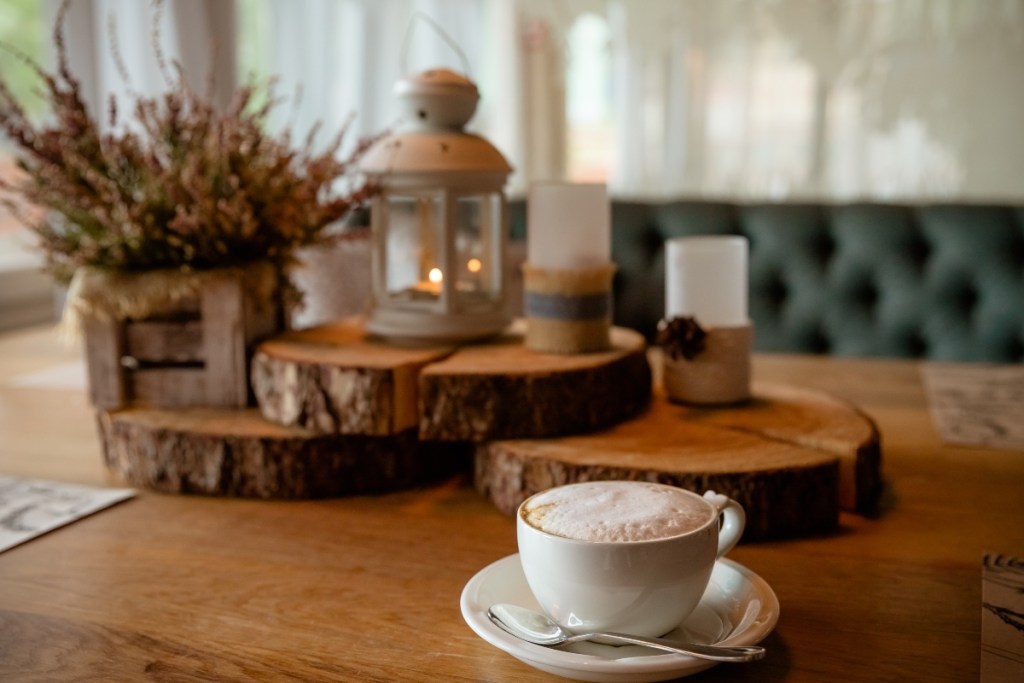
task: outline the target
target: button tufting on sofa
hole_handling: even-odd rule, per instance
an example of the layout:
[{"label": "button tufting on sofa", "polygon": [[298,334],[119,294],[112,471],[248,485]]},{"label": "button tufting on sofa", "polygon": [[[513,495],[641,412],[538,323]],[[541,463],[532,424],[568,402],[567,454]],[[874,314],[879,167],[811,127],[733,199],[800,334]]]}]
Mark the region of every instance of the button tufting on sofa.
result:
[{"label": "button tufting on sofa", "polygon": [[[895,356],[968,361],[1024,362],[1024,206],[950,204],[921,206],[871,203],[836,205],[805,203],[747,204],[707,201],[652,203],[616,200],[612,205],[613,256],[618,268],[615,280],[615,323],[639,330],[651,339],[664,309],[664,241],[672,237],[699,234],[742,234],[750,240],[750,313],[755,325],[755,347],[762,351],[818,353],[861,356]],[[522,202],[512,202],[512,238],[525,236],[525,208]]]}]

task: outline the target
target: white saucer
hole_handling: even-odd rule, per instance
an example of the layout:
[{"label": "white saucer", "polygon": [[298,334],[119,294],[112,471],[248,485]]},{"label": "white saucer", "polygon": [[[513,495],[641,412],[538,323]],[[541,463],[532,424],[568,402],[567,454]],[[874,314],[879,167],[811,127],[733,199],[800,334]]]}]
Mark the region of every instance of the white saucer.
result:
[{"label": "white saucer", "polygon": [[[488,607],[500,601],[540,610],[523,576],[518,553],[497,561],[478,572],[466,585],[461,596],[461,610],[466,623],[484,640],[531,666],[561,676],[578,680],[617,683],[667,680],[696,673],[713,666],[713,662],[639,646],[612,646],[588,642],[578,643],[556,649],[530,644],[507,633],[493,624],[486,614]],[[719,643],[731,645],[750,645],[758,643],[772,631],[779,618],[779,603],[772,589],[761,577],[734,561],[723,559],[716,563],[709,585],[698,607],[679,627],[666,636],[703,643]]]}]

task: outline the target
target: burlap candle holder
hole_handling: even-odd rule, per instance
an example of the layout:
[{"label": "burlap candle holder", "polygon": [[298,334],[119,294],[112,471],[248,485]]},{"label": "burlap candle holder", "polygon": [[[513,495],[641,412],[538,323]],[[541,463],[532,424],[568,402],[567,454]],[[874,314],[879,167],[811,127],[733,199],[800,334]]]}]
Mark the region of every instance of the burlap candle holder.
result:
[{"label": "burlap candle holder", "polygon": [[663,354],[663,382],[666,395],[673,401],[693,404],[714,405],[737,403],[750,399],[750,362],[753,338],[753,325],[749,324],[739,326],[727,327],[709,327],[704,330],[705,336],[702,350],[691,358],[673,357],[668,353]]},{"label": "burlap candle holder", "polygon": [[607,350],[610,346],[611,304],[611,284],[615,269],[614,264],[568,269],[550,269],[537,267],[527,263],[522,266],[524,277],[524,309],[527,326],[525,342],[528,349],[541,352],[569,354]]}]

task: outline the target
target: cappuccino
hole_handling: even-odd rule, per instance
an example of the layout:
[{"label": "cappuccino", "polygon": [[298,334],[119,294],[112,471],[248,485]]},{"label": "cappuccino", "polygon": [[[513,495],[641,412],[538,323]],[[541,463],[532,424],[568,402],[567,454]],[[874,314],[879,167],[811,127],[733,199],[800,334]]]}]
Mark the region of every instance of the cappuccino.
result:
[{"label": "cappuccino", "polygon": [[625,481],[596,481],[557,487],[533,496],[519,511],[523,521],[538,530],[560,537],[587,542],[622,542],[645,541],[675,537],[703,527],[718,516],[718,510],[699,496],[675,487],[647,482]]}]

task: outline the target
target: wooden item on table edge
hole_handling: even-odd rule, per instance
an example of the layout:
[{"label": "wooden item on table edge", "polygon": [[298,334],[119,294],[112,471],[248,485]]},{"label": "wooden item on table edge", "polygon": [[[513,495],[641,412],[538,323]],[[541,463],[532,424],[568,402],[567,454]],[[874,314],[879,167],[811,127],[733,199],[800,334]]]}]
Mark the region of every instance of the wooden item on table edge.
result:
[{"label": "wooden item on table edge", "polygon": [[452,353],[453,347],[445,345],[414,347],[393,345],[368,335],[359,317],[287,333],[265,341],[257,347],[252,364],[252,385],[261,414],[270,421],[288,426],[296,425],[324,434],[396,435],[418,425],[418,379],[423,367]]},{"label": "wooden item on table edge", "polygon": [[[495,441],[477,446],[474,476],[476,488],[506,514],[513,514],[520,502],[533,493],[557,485],[595,479],[640,479],[664,482],[700,492],[711,489],[730,495],[744,506],[748,515],[746,540],[827,532],[837,526],[841,497],[841,462],[853,452],[878,451],[878,432],[866,416],[830,397],[806,390],[757,387],[753,407],[746,422],[741,414],[715,421],[714,414],[728,415],[734,408],[692,409],[657,398],[643,415],[600,433],[556,439]],[[778,416],[779,429],[765,428]],[[828,425],[838,426],[830,443]],[[875,459],[862,465],[865,470],[879,462]],[[872,479],[881,480],[876,469]]]},{"label": "wooden item on table edge", "polygon": [[133,408],[115,412],[98,411],[98,423],[106,466],[130,484],[165,492],[280,499],[296,499],[385,492],[403,489],[447,475],[464,465],[465,450],[452,445],[437,453],[423,453],[434,446],[419,443],[414,429],[390,436],[319,435],[298,427],[286,427],[263,420],[255,409],[186,408],[173,410]]},{"label": "wooden item on table edge", "polygon": [[[169,407],[195,406],[242,407],[249,403],[248,355],[254,341],[285,328],[285,315],[281,292],[281,275],[271,263],[257,263],[244,267],[189,273],[170,271],[117,275],[95,274],[98,283],[90,284],[87,277],[80,281],[79,297],[74,303],[84,336],[90,400],[98,408],[111,410],[130,405]],[[129,309],[136,309],[132,315],[121,315],[101,301],[90,301],[84,290],[102,292],[107,288],[116,292],[96,295],[109,298],[116,304],[119,291]],[[135,301],[132,290],[137,287],[154,293],[155,302]],[[154,284],[144,284],[148,277]]]},{"label": "wooden item on table edge", "polygon": [[524,321],[519,320],[511,327],[509,333],[490,342],[461,347],[451,355],[425,367],[420,376],[420,437],[429,440],[461,440],[478,442],[497,439],[550,437],[603,429],[639,414],[651,400],[652,376],[646,353],[646,341],[639,333],[625,328],[611,327],[611,348],[605,351],[573,355],[539,353],[526,347],[522,338]]}]

